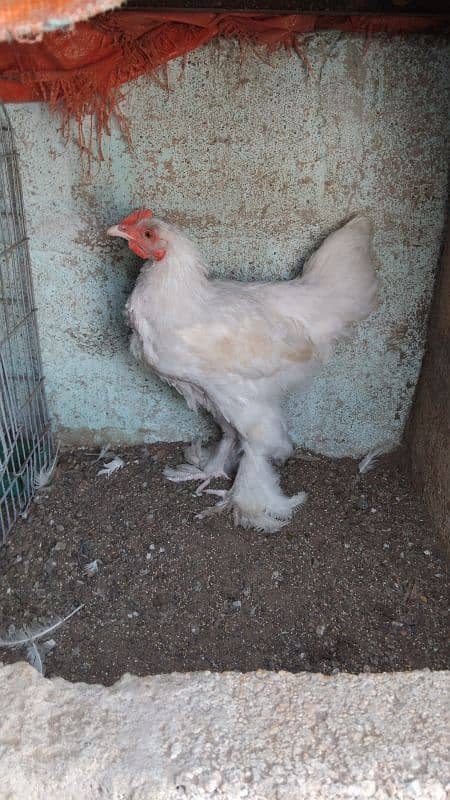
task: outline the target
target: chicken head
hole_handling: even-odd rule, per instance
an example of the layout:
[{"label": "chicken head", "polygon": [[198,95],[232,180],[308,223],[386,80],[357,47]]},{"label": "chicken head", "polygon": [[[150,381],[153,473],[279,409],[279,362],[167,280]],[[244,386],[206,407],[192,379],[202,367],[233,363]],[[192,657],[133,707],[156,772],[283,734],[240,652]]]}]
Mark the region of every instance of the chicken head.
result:
[{"label": "chicken head", "polygon": [[146,209],[142,209],[133,212],[122,220],[119,224],[111,227],[107,230],[107,234],[111,236],[124,238],[128,243],[129,248],[137,255],[145,260],[152,260],[161,261],[166,255],[167,242],[160,237],[157,225],[151,223],[153,216],[153,211]]}]

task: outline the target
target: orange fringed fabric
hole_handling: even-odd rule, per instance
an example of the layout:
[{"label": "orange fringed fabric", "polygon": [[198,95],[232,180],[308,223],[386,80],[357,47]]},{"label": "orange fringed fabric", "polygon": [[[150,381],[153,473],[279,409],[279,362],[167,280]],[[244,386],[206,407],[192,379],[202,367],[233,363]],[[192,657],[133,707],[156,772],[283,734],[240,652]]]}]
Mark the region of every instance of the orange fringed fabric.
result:
[{"label": "orange fringed fabric", "polygon": [[[37,43],[0,43],[0,96],[5,102],[43,100],[62,114],[63,132],[68,136],[71,121],[77,125],[79,145],[91,155],[93,140],[97,142],[98,154],[101,159],[101,134],[108,131],[111,118],[115,116],[124,134],[128,135],[127,122],[120,108],[121,85],[146,73],[165,82],[160,70],[172,59],[183,56],[218,36],[231,37],[256,47],[262,45],[272,49],[283,47],[294,50],[307,62],[301,42],[303,36],[314,31],[328,29],[352,32],[397,34],[441,30],[449,25],[450,17],[363,16],[281,15],[238,13],[219,14],[196,12],[180,13],[118,11],[97,16],[88,21],[77,23],[72,30],[48,33]],[[89,117],[89,127],[82,123]]]}]

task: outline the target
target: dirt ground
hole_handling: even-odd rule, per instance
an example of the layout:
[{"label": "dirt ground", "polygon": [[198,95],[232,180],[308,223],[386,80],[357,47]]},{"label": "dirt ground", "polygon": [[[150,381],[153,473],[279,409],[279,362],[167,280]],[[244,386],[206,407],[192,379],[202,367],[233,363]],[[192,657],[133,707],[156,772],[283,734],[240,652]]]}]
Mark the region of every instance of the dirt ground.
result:
[{"label": "dirt ground", "polygon": [[[291,524],[276,535],[235,528],[227,515],[197,521],[195,514],[211,503],[211,497],[194,495],[195,484],[170,484],[161,473],[163,464],[175,465],[182,459],[179,445],[159,445],[119,450],[126,466],[110,477],[97,476],[100,465],[84,450],[62,454],[52,485],[41,493],[26,519],[18,521],[7,545],[0,549],[0,628],[29,624],[56,614],[65,615],[81,602],[85,606],[53,635],[57,644],[46,659],[47,676],[60,675],[70,680],[111,684],[125,672],[141,675],[174,671],[282,669],[292,671],[349,672],[449,668],[446,652],[446,558],[435,538],[420,500],[414,495],[399,453],[381,458],[375,470],[360,477],[354,460],[332,460],[300,452],[283,468],[283,486],[290,495],[304,488],[310,496]],[[23,658],[23,652],[0,651],[0,658],[7,663]],[[84,566],[97,559],[98,573],[86,577]]]}]

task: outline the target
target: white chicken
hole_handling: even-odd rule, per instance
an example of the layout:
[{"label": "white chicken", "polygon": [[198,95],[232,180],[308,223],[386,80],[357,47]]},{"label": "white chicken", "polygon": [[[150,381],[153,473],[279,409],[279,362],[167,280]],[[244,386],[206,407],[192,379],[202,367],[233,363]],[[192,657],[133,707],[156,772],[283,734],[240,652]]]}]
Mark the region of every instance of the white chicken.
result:
[{"label": "white chicken", "polygon": [[[293,450],[281,409],[282,394],[306,382],[331,353],[334,342],[348,331],[350,323],[364,319],[373,307],[376,285],[370,254],[371,226],[366,217],[358,216],[328,237],[305,265],[300,278],[271,283],[210,280],[208,267],[196,246],[176,226],[155,217],[151,211],[141,209],[108,230],[108,234],[126,239],[131,250],[146,261],[125,307],[132,331],[131,352],[183,395],[190,409],[206,408],[224,433],[219,443],[208,448],[195,441],[185,452],[186,463],[164,472],[171,481],[201,481],[197,491],[219,495],[219,503],[201,515],[231,509],[235,523],[269,532],[279,530],[307,498],[303,491],[290,498],[283,494],[274,465],[283,463]],[[227,478],[236,473],[230,490],[207,489],[212,478]]]}]

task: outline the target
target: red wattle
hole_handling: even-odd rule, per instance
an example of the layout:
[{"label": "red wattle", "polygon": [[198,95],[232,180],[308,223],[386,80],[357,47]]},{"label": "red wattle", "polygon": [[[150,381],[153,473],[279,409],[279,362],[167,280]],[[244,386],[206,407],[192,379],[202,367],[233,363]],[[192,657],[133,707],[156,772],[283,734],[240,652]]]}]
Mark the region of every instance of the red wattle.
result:
[{"label": "red wattle", "polygon": [[132,240],[129,240],[128,243],[129,248],[137,255],[145,260],[149,259],[149,254],[145,252],[141,246],[137,243]]}]

